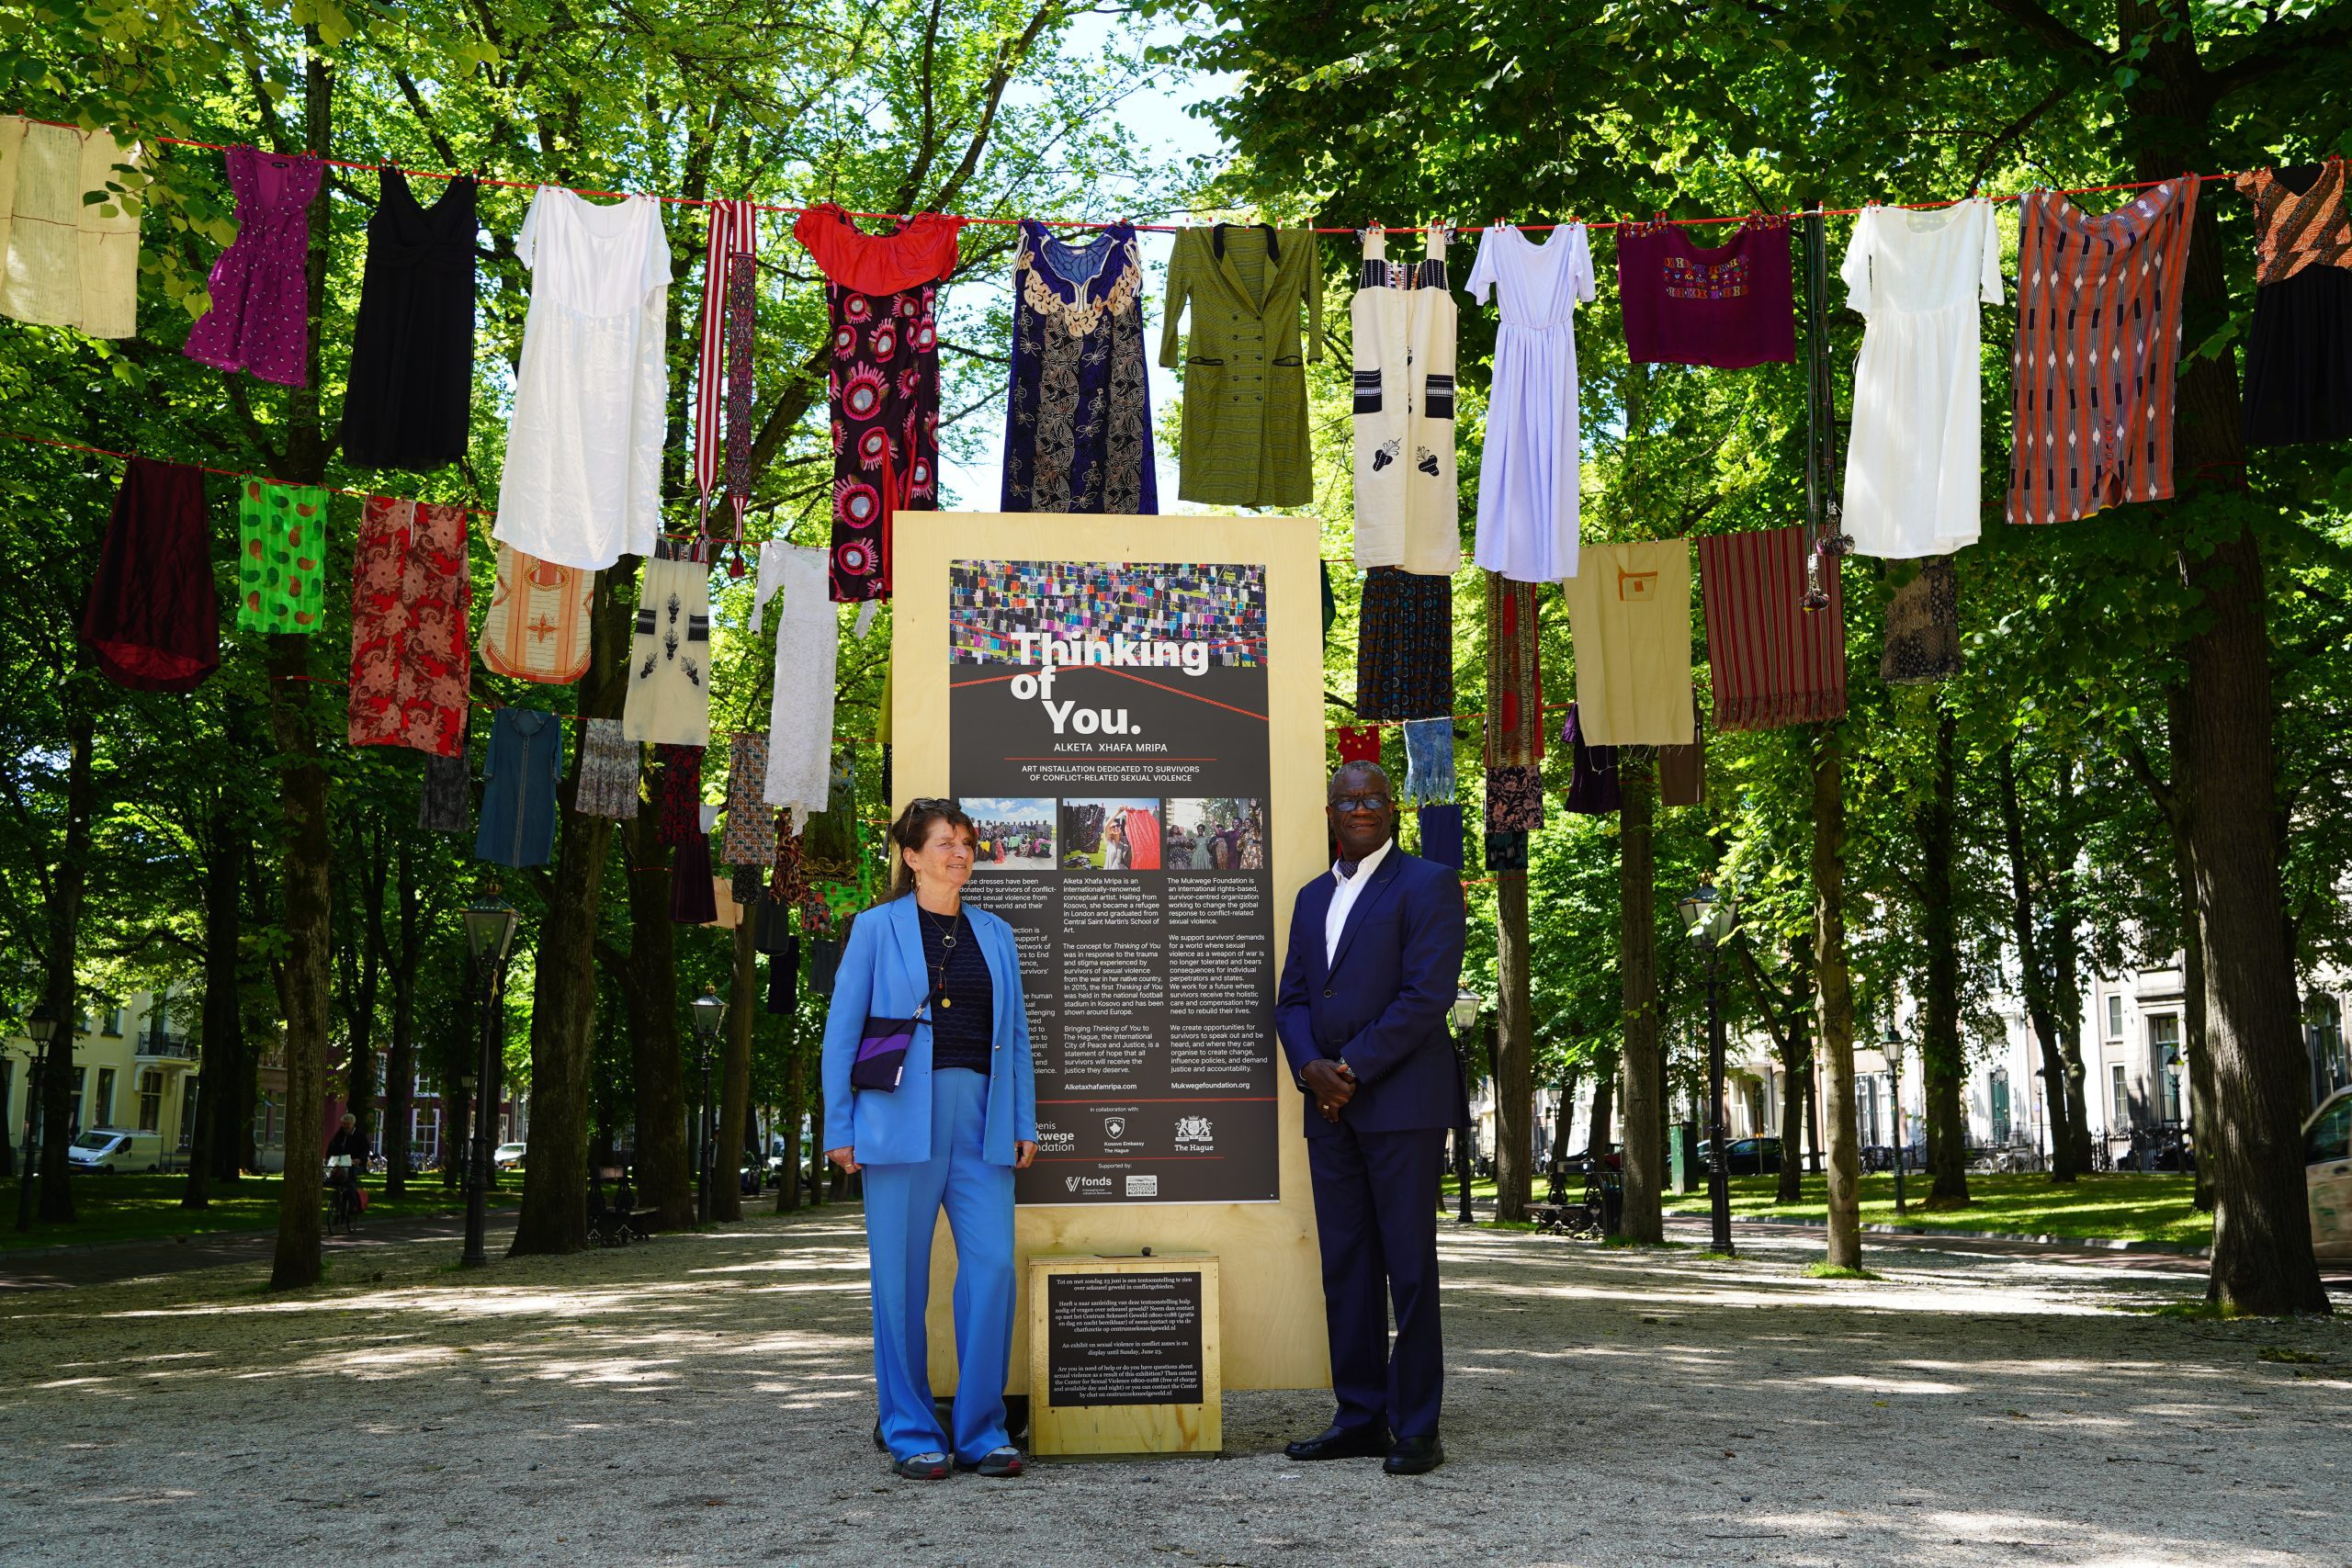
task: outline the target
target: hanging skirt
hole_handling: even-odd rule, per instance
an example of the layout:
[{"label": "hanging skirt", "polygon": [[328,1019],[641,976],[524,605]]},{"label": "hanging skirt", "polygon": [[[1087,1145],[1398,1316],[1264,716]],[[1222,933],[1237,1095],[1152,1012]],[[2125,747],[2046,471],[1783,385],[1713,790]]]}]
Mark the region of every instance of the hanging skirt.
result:
[{"label": "hanging skirt", "polygon": [[1364,576],[1359,628],[1357,716],[1360,721],[1425,718],[1450,716],[1454,699],[1451,579],[1408,572],[1383,566],[1370,570]]},{"label": "hanging skirt", "polygon": [[420,829],[463,833],[471,828],[469,813],[469,773],[462,746],[456,755],[427,754],[424,759],[418,820]]},{"label": "hanging skirt", "polygon": [[100,669],[117,683],[130,689],[187,692],[199,685],[220,662],[218,611],[202,487],[203,474],[194,468],[132,457],[119,490],[79,632]]},{"label": "hanging skirt", "polygon": [[664,744],[656,746],[654,759],[658,771],[654,796],[658,814],[657,842],[677,847],[702,834],[701,813],[701,788],[702,748]]},{"label": "hanging skirt", "polygon": [[471,660],[468,637],[467,513],[461,507],[376,496],[366,500],[356,542],[351,677],[347,731],[351,745],[400,745],[444,756],[458,755],[465,744]]},{"label": "hanging skirt", "polygon": [[672,874],[671,919],[678,924],[707,924],[717,921],[718,912],[707,837],[698,830],[676,847]]},{"label": "hanging skirt", "polygon": [[1453,722],[1450,717],[1408,721],[1402,727],[1408,768],[1404,795],[1407,802],[1425,806],[1452,801],[1456,792]]},{"label": "hanging skirt", "polygon": [[589,718],[584,721],[575,807],[579,812],[622,820],[634,819],[639,805],[639,780],[642,749],[624,737],[620,721],[613,718]]},{"label": "hanging skirt", "polygon": [[2352,268],[2316,263],[2284,279],[2257,287],[2246,353],[2243,412],[2245,442],[2252,446],[2334,442],[2352,435]]},{"label": "hanging skirt", "polygon": [[762,799],[768,766],[768,738],[762,733],[739,732],[730,738],[726,819],[719,850],[719,860],[733,867],[761,872],[773,863],[776,851],[774,811]]}]

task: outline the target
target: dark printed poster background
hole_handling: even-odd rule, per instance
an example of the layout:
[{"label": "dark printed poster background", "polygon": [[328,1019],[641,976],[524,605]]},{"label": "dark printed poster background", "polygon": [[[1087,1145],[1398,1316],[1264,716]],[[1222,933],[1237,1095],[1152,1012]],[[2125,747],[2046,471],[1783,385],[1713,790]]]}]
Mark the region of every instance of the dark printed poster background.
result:
[{"label": "dark printed poster background", "polygon": [[1265,852],[1270,782],[1263,567],[1250,565],[961,561],[951,564],[950,789],[980,826],[982,850],[968,897],[1014,926],[1035,1056],[1040,1156],[1016,1181],[1021,1203],[1270,1201],[1278,1199],[1272,896]]}]

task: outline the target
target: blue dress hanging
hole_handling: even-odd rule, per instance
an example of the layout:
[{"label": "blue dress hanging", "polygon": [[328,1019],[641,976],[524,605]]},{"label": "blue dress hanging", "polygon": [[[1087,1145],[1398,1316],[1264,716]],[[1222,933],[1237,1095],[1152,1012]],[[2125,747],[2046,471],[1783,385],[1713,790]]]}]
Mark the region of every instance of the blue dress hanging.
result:
[{"label": "blue dress hanging", "polygon": [[496,711],[486,750],[483,775],[484,785],[475,853],[478,859],[516,867],[544,864],[551,860],[558,805],[557,790],[563,768],[563,721],[556,715],[539,710],[505,707]]}]

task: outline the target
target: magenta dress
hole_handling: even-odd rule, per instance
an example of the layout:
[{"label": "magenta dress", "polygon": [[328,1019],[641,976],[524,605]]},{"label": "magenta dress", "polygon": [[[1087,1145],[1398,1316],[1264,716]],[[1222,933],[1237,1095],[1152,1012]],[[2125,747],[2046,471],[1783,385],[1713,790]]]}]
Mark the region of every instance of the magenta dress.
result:
[{"label": "magenta dress", "polygon": [[246,145],[226,152],[227,172],[237,206],[238,236],[216,262],[207,284],[212,306],[191,330],[184,346],[185,355],[225,371],[244,370],[262,379],[297,388],[307,384],[307,277],[308,209],[320,189],[323,165],[316,156],[266,154]]}]

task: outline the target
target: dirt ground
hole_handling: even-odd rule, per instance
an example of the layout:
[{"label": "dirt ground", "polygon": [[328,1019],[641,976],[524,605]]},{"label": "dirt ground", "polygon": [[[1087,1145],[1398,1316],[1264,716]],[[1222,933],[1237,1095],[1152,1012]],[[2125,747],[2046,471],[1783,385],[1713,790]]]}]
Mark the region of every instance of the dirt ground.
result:
[{"label": "dirt ground", "polygon": [[1871,1247],[1878,1281],[1810,1280],[1811,1237],[1744,1229],[1738,1261],[1445,1227],[1449,1465],[1425,1479],[1386,1478],[1374,1461],[1295,1465],[1280,1445],[1322,1427],[1329,1396],[1308,1392],[1228,1394],[1226,1459],[1040,1465],[1016,1482],[899,1483],[867,1442],[872,1416],[862,1227],[854,1207],[569,1258],[517,1260],[461,1279],[446,1238],[396,1243],[338,1258],[332,1285],[288,1299],[263,1294],[261,1263],[0,1297],[0,1562],[755,1564],[1782,1563],[1836,1565],[2341,1565],[2352,1560],[2352,1322],[2218,1323],[2147,1312],[2199,1292],[2192,1262],[1935,1246]]}]

